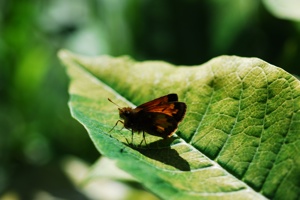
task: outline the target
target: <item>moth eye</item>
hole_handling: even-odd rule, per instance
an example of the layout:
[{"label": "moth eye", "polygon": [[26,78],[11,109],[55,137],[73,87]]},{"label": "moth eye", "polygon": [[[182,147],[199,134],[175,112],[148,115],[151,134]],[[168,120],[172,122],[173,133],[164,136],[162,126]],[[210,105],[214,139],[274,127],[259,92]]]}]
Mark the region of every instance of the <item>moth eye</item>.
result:
[{"label": "moth eye", "polygon": [[128,115],[131,113],[128,111],[126,111],[125,114]]}]

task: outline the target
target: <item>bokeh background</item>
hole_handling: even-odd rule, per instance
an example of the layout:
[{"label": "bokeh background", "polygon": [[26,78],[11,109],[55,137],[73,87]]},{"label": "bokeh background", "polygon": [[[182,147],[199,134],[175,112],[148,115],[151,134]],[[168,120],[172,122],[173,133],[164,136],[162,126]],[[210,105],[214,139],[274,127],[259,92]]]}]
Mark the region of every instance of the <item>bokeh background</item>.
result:
[{"label": "bokeh background", "polygon": [[[258,57],[295,75],[300,75],[299,65],[300,51],[300,3],[296,0],[233,0],[229,1],[213,0],[68,0],[0,0],[0,199],[91,199],[89,192],[82,189],[66,172],[72,170],[76,173],[77,167],[66,168],[65,162],[72,160],[90,166],[100,157],[83,127],[71,118],[67,105],[68,97],[68,79],[57,57],[58,49],[65,48],[80,54],[94,56],[102,54],[108,54],[113,56],[128,55],[138,60],[163,60],[178,65],[198,65],[220,55],[235,55],[247,57]],[[129,187],[141,190],[140,186],[131,182],[125,182]],[[157,197],[142,193],[141,199],[154,199]],[[125,194],[122,199],[130,199]],[[100,194],[99,199],[106,199]]]}]

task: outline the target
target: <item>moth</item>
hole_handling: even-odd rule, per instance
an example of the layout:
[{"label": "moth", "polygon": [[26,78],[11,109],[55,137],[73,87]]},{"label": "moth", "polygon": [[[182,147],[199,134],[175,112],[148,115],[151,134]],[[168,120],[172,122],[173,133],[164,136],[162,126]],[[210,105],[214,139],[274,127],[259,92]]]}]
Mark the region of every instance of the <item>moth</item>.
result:
[{"label": "moth", "polygon": [[111,130],[115,129],[114,128],[119,122],[123,124],[125,129],[131,130],[132,134],[132,143],[133,141],[133,134],[136,132],[143,133],[143,139],[140,144],[140,146],[144,140],[147,145],[145,138],[145,132],[151,135],[161,137],[165,139],[171,137],[173,133],[177,130],[179,122],[181,122],[185,115],[187,107],[185,103],[178,101],[178,94],[173,93],[155,99],[138,106],[136,108],[126,107],[122,108],[116,104],[108,98],[108,100],[118,106],[119,115],[122,120],[118,120],[115,125]]}]

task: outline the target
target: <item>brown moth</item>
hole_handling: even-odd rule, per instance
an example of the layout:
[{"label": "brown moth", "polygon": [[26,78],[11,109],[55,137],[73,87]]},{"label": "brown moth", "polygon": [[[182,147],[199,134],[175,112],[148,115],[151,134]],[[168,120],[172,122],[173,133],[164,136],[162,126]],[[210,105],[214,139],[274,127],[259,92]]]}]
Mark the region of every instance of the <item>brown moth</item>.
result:
[{"label": "brown moth", "polygon": [[170,137],[177,129],[179,124],[182,120],[185,114],[186,110],[186,103],[178,101],[178,95],[173,93],[166,95],[145,103],[136,107],[137,108],[125,107],[121,108],[116,104],[109,99],[108,100],[118,106],[119,115],[122,120],[118,120],[115,125],[111,130],[120,122],[123,124],[126,129],[131,130],[132,134],[132,143],[133,141],[133,132],[143,133],[143,139],[140,144],[144,141],[147,145],[145,138],[145,132],[152,135],[164,138],[164,139]]}]

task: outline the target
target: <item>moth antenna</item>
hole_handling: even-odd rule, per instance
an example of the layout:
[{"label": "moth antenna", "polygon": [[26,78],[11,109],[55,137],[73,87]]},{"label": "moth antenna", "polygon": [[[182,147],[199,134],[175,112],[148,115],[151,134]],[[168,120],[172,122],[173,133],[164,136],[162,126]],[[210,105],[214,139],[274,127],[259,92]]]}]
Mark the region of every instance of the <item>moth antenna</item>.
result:
[{"label": "moth antenna", "polygon": [[120,106],[112,101],[109,97],[108,99],[109,101],[114,104],[118,107],[120,108]]}]

